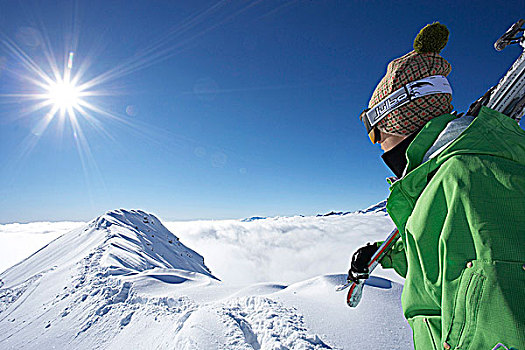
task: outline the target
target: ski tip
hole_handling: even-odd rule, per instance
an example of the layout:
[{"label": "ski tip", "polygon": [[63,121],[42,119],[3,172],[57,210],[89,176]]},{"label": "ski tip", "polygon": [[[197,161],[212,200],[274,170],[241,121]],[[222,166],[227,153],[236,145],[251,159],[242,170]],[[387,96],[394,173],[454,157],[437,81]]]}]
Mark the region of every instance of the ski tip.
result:
[{"label": "ski tip", "polygon": [[356,308],[359,303],[361,299],[362,295],[363,287],[364,283],[360,283],[358,284],[353,284],[351,288],[349,290],[347,296],[347,305],[352,308]]},{"label": "ski tip", "polygon": [[336,292],[339,292],[344,290],[350,286],[352,284],[350,283],[345,283],[347,284],[340,285],[336,288]]}]

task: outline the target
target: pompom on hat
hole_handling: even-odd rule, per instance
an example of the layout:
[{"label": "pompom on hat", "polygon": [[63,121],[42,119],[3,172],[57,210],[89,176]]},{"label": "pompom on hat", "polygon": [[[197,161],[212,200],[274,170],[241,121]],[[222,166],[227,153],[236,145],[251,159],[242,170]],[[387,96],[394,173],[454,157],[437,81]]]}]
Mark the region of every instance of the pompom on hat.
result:
[{"label": "pompom on hat", "polygon": [[[424,27],[415,38],[414,45],[414,50],[401,57],[394,60],[388,64],[386,74],[377,86],[370,100],[368,107],[372,108],[395,91],[409,83],[427,77],[437,75],[447,76],[451,70],[451,64],[438,54],[445,46],[448,40],[449,32],[445,25],[435,22]],[[431,95],[422,96],[394,110],[381,120],[376,126],[385,133],[403,136],[407,136],[418,130],[432,118],[451,112],[453,108],[451,104],[452,96],[447,93],[439,93]]]}]

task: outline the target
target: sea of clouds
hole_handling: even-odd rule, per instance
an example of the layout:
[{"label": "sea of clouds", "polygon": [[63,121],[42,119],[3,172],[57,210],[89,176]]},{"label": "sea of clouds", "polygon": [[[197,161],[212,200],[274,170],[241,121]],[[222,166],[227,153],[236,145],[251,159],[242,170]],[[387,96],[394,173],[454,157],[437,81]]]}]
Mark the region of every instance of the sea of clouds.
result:
[{"label": "sea of clouds", "polygon": [[[260,282],[271,282],[291,283],[328,273],[343,273],[348,269],[350,255],[359,247],[368,242],[384,240],[394,226],[389,217],[383,212],[362,214],[353,213],[342,216],[314,217],[278,217],[245,222],[238,220],[219,220],[176,222],[163,222],[183,243],[203,256],[206,264],[215,276],[226,282],[234,284],[248,284]],[[0,225],[0,272],[27,257],[54,239],[71,230],[85,224],[78,222],[36,222],[27,224],[8,224]],[[394,272],[380,270],[377,274],[395,280],[403,282]]]},{"label": "sea of clouds", "polygon": [[[359,247],[369,242],[384,240],[395,225],[384,212],[366,214],[350,214],[343,216],[317,217],[294,217],[272,218],[247,222],[236,220],[177,222],[168,222],[164,224],[187,245],[203,255],[206,264],[218,278],[234,283],[253,283],[267,281],[291,283],[328,273],[344,273],[348,269],[350,256]],[[382,275],[395,280],[403,281],[394,274],[383,271]]]}]

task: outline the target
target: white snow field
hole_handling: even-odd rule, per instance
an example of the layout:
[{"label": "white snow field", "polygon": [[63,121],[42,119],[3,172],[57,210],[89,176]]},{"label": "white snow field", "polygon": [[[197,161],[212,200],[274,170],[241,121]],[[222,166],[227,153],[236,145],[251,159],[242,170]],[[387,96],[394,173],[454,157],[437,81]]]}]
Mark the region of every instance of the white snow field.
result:
[{"label": "white snow field", "polygon": [[[348,258],[355,249],[365,242],[383,239],[393,225],[380,207],[364,212],[328,216],[216,221],[176,222],[168,225],[177,236],[172,233],[153,215],[137,210],[114,210],[57,238],[31,256],[0,274],[0,349],[346,349],[412,349],[411,331],[402,314],[400,303],[401,283],[382,277],[371,277],[367,283],[361,303],[355,310],[345,306],[345,292],[335,293],[336,286],[344,282]],[[207,259],[182,243],[178,237],[204,255]],[[388,272],[380,271],[378,275],[389,276]]]},{"label": "white snow field", "polygon": [[17,223],[0,225],[0,273],[35,252],[54,239],[71,230],[86,224],[81,222],[35,222],[27,224],[21,224]]}]

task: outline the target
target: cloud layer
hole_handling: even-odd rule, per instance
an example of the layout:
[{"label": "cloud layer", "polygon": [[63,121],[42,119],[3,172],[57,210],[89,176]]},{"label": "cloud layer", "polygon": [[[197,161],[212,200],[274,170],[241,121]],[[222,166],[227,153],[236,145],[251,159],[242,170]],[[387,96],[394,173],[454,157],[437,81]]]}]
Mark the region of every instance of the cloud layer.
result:
[{"label": "cloud layer", "polygon": [[[382,212],[363,214],[354,213],[342,216],[316,217],[280,217],[244,222],[237,220],[170,222],[164,222],[165,226],[177,236],[186,245],[204,256],[206,265],[211,269],[213,274],[227,283],[238,284],[246,284],[271,281],[285,283],[291,283],[328,273],[343,273],[348,269],[350,255],[359,247],[368,242],[384,240],[394,226],[389,217]],[[10,224],[0,225],[0,272],[25,258],[59,236],[84,224],[77,222],[37,222],[26,224]],[[379,271],[379,275],[401,281],[393,272]]]},{"label": "cloud layer", "polygon": [[372,241],[384,240],[394,226],[389,217],[382,213],[371,213],[369,214],[350,214],[343,216],[275,218],[245,222],[235,220],[217,221],[169,222],[164,224],[187,245],[204,256],[206,264],[216,276],[232,283],[249,283],[272,281],[290,283],[313,277],[321,274],[345,272],[348,267],[349,258],[356,249],[367,242]]}]

